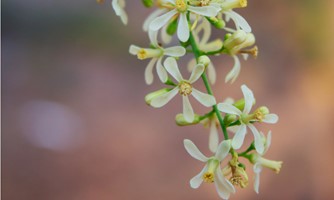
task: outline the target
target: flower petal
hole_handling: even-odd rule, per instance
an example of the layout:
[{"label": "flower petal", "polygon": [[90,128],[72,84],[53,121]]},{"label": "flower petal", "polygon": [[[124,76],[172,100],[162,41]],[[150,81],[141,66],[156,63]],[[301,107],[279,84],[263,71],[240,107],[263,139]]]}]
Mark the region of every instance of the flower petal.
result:
[{"label": "flower petal", "polygon": [[273,124],[277,123],[279,118],[278,115],[274,114],[269,114],[265,115],[265,117],[262,121],[266,123]]},{"label": "flower petal", "polygon": [[173,38],[172,37],[172,36],[167,33],[167,27],[169,26],[163,26],[163,27],[160,33],[161,33],[161,38],[163,43],[166,44],[172,43],[171,42]]},{"label": "flower petal", "polygon": [[149,15],[145,20],[143,25],[143,29],[146,33],[148,31],[150,23],[156,18],[162,14],[163,13],[167,12],[169,10],[165,9],[158,9],[156,10]]},{"label": "flower petal", "polygon": [[192,88],[192,96],[199,102],[203,105],[207,107],[210,107],[216,104],[216,100],[215,100],[214,96],[201,92],[194,88]]},{"label": "flower petal", "polygon": [[232,143],[232,147],[235,149],[240,149],[240,148],[242,145],[244,141],[245,136],[247,132],[246,126],[247,125],[243,124],[239,126],[239,128],[236,133],[234,137],[233,138]]},{"label": "flower petal", "polygon": [[177,35],[180,41],[185,42],[188,40],[190,35],[189,30],[189,26],[188,21],[186,15],[186,13],[181,13],[179,17],[179,19],[177,31]]},{"label": "flower petal", "polygon": [[172,10],[156,18],[152,21],[151,22],[149,26],[149,29],[153,30],[151,31],[156,31],[158,30],[166,24],[167,24],[170,19],[177,13],[177,10],[175,9]]},{"label": "flower petal", "polygon": [[235,193],[235,188],[232,183],[225,178],[222,172],[218,167],[217,169],[216,174],[218,177],[218,178],[220,181],[225,187],[230,192]]},{"label": "flower petal", "polygon": [[183,78],[180,72],[176,61],[175,58],[169,57],[164,61],[164,63],[165,69],[179,82],[183,80]]},{"label": "flower petal", "polygon": [[197,64],[193,70],[192,69],[192,73],[189,79],[189,82],[192,83],[193,83],[199,79],[203,73],[205,69],[205,66],[202,64]]},{"label": "flower petal", "polygon": [[216,121],[212,119],[211,121],[210,119],[210,125],[209,142],[209,147],[210,151],[214,153],[218,151],[217,150],[219,143],[219,139],[218,130],[217,128]]},{"label": "flower petal", "polygon": [[220,161],[222,161],[228,154],[231,148],[231,141],[229,140],[226,140],[222,141],[218,147],[217,151],[215,155],[216,158]]},{"label": "flower petal", "polygon": [[234,61],[234,65],[231,71],[226,75],[225,79],[225,83],[229,82],[230,80],[232,84],[235,81],[239,74],[241,69],[241,66],[239,58],[235,55],[233,57]]},{"label": "flower petal", "polygon": [[159,108],[163,106],[169,102],[178,92],[179,88],[177,87],[176,87],[170,91],[169,92],[159,96],[153,99],[152,98],[151,105],[152,107]]},{"label": "flower petal", "polygon": [[196,59],[194,58],[192,59],[188,62],[187,69],[189,72],[192,72],[194,69],[196,65]]},{"label": "flower petal", "polygon": [[187,122],[193,122],[194,118],[194,112],[189,100],[188,96],[182,96],[183,102],[183,113],[184,117]]},{"label": "flower petal", "polygon": [[207,171],[207,167],[208,167],[206,164],[205,166],[201,171],[200,173],[195,176],[190,180],[190,184],[191,188],[196,189],[202,184],[203,180],[203,176],[206,171]]},{"label": "flower petal", "polygon": [[232,105],[227,103],[219,103],[218,105],[218,109],[222,112],[230,114],[234,114],[240,116],[242,113],[239,109]]},{"label": "flower petal", "polygon": [[254,189],[257,194],[259,193],[260,177],[260,173],[262,170],[262,166],[260,164],[256,164],[253,166],[253,170],[255,174],[254,181]]},{"label": "flower petal", "polygon": [[216,169],[215,178],[215,184],[217,192],[220,197],[220,198],[225,199],[229,199],[230,195],[230,193],[235,192],[235,190],[232,184],[229,183],[224,177],[221,172],[221,169],[219,168]]},{"label": "flower petal", "polygon": [[150,59],[152,60],[150,61],[145,69],[145,78],[146,84],[150,85],[151,84],[153,83],[153,69],[154,65],[157,61],[157,58],[152,58],[154,59]]},{"label": "flower petal", "polygon": [[184,146],[187,152],[194,158],[198,160],[203,162],[207,162],[209,158],[208,158],[202,154],[202,153],[192,141],[188,139],[185,139],[184,142]]},{"label": "flower petal", "polygon": [[252,107],[254,102],[255,102],[255,99],[253,93],[246,85],[242,85],[241,88],[242,91],[244,96],[245,104],[243,112],[245,114],[249,114],[250,111]]},{"label": "flower petal", "polygon": [[262,155],[264,152],[264,144],[261,138],[261,135],[260,134],[253,124],[248,124],[247,126],[250,128],[254,136],[254,142],[255,148],[258,153]]},{"label": "flower petal", "polygon": [[194,6],[188,6],[188,10],[193,12],[194,13],[204,16],[210,17],[214,17],[217,16],[218,13],[221,9],[217,7],[209,6],[196,7]]},{"label": "flower petal", "polygon": [[[122,22],[126,25],[128,22],[128,17],[126,13],[123,8],[125,7],[124,3],[126,2],[122,1],[124,2],[119,2],[119,0],[113,0],[112,2],[112,6],[116,14],[116,15],[120,17]],[[122,3],[123,5],[123,6],[121,5]]]},{"label": "flower petal", "polygon": [[265,154],[267,150],[268,150],[271,145],[272,134],[270,130],[267,135],[265,148],[265,152],[264,152]]},{"label": "flower petal", "polygon": [[186,49],[184,47],[180,46],[173,46],[175,47],[171,47],[164,49],[164,55],[166,55],[174,57],[180,57],[185,55],[186,53]]},{"label": "flower petal", "polygon": [[159,79],[164,83],[167,82],[168,78],[168,75],[166,70],[163,66],[161,62],[162,62],[162,57],[160,57],[157,62],[156,68]]},{"label": "flower petal", "polygon": [[248,33],[250,33],[252,30],[248,23],[242,16],[235,12],[231,10],[232,11],[229,11],[225,12],[226,16],[228,16],[233,20],[236,25],[237,29],[241,29]]},{"label": "flower petal", "polygon": [[159,46],[157,38],[158,36],[158,31],[155,31],[149,30],[148,34],[149,36],[150,41],[153,46],[157,47]]},{"label": "flower petal", "polygon": [[214,66],[210,61],[210,63],[207,68],[208,76],[209,79],[211,84],[215,84],[216,80],[216,71]]},{"label": "flower petal", "polygon": [[133,55],[137,55],[137,54],[141,48],[135,45],[131,45],[129,48],[129,53]]}]

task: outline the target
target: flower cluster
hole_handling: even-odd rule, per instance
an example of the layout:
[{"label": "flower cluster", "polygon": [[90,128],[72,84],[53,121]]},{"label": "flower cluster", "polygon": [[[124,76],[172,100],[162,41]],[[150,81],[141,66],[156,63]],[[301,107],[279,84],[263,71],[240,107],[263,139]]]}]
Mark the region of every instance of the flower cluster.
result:
[{"label": "flower cluster", "polygon": [[[150,43],[145,47],[131,45],[128,52],[141,60],[150,59],[144,72],[145,82],[149,85],[156,81],[154,77],[157,73],[158,81],[164,84],[163,88],[148,94],[145,98],[146,103],[152,107],[157,108],[163,107],[176,96],[182,96],[182,112],[176,115],[176,123],[181,126],[201,124],[209,128],[209,149],[214,155],[210,157],[204,156],[190,139],[184,139],[184,147],[191,156],[205,164],[202,170],[190,180],[190,186],[196,190],[203,182],[214,184],[220,198],[228,199],[232,193],[236,193],[236,187],[245,188],[249,185],[248,174],[244,162],[248,160],[253,165],[254,179],[254,192],[259,193],[260,173],[265,166],[278,174],[283,162],[269,160],[263,157],[271,144],[271,130],[266,136],[256,128],[258,124],[264,123],[275,124],[278,120],[278,116],[271,113],[266,106],[260,106],[252,110],[256,103],[253,92],[244,83],[241,87],[243,98],[236,101],[228,97],[221,100],[215,98],[211,87],[221,75],[216,73],[216,68],[220,66],[212,62],[213,57],[224,54],[230,56],[234,61],[234,66],[225,76],[225,82],[233,83],[241,72],[241,64],[240,57],[245,60],[250,56],[257,57],[258,48],[255,44],[255,37],[252,33],[252,29],[244,18],[234,10],[247,7],[247,0],[141,0],[147,8],[156,8],[146,19],[143,24],[143,30],[147,33]],[[111,4],[116,14],[124,24],[128,23],[125,0],[112,0]],[[189,100],[190,96],[194,97],[199,103],[212,109],[205,114],[197,114]],[[225,35],[221,38],[210,39],[214,30],[223,31]],[[252,134],[253,142],[247,145],[244,141],[249,129]],[[206,93],[195,88],[195,82],[202,82],[206,89]],[[180,60],[187,60],[186,70],[181,69],[184,64]],[[191,74],[187,76],[182,76],[181,71]],[[223,138],[221,141],[219,135],[220,129],[223,134]],[[184,57],[188,54],[192,54],[193,58]],[[177,41],[178,45],[170,44]],[[239,151],[244,147],[245,151]]]}]

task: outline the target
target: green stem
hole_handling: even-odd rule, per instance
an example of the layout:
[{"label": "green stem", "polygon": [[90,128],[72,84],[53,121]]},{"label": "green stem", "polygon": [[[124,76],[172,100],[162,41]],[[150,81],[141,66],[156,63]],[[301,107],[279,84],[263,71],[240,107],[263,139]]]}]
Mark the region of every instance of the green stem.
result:
[{"label": "green stem", "polygon": [[[224,120],[219,110],[218,109],[217,105],[213,105],[213,110],[214,110],[216,114],[221,127],[224,135],[225,140],[227,140],[229,139],[226,127],[224,123]],[[196,42],[192,34],[192,32],[190,32],[189,42],[190,42],[194,55],[197,61],[199,60],[197,59],[201,56],[201,52],[197,46]],[[214,96],[209,82],[207,76],[205,72],[201,75],[201,76],[207,90],[208,94]]]}]

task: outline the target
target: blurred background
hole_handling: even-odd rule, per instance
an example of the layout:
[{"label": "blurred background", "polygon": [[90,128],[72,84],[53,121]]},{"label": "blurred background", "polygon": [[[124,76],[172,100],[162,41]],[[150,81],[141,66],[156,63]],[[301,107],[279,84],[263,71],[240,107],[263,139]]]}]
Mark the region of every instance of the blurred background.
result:
[{"label": "blurred background", "polygon": [[[204,184],[196,191],[189,187],[189,179],[200,171],[203,165],[189,156],[184,150],[183,139],[188,138],[194,141],[205,154],[210,155],[208,148],[208,130],[199,125],[191,127],[176,127],[174,120],[175,115],[181,111],[181,100],[177,97],[162,109],[152,109],[145,104],[144,97],[147,93],[163,87],[156,79],[152,86],[147,86],[144,81],[144,71],[147,61],[140,61],[127,53],[130,43],[146,47],[148,39],[141,27],[143,21],[152,10],[145,9],[140,2],[128,1],[126,9],[129,15],[129,24],[125,27],[114,13],[109,0],[104,4],[97,4],[95,0],[56,0],[2,0],[2,199],[7,200],[63,200],[160,199],[219,199],[212,184]],[[285,161],[279,176],[266,168],[261,175],[260,195],[254,194],[252,180],[252,168],[248,167],[250,186],[246,189],[239,189],[230,199],[264,199],[329,200],[334,198],[334,156],[334,58],[334,15],[332,11],[334,0],[290,0],[272,1],[248,1],[248,8],[236,10],[245,17],[252,27],[260,50],[259,57],[242,63],[242,71],[234,85],[224,84],[224,77],[234,63],[230,57],[214,58],[219,80],[213,88],[219,102],[227,97],[242,98],[240,87],[244,82],[254,91],[258,106],[265,105],[280,116],[279,124],[259,127],[264,132],[273,131],[272,147],[265,157]],[[208,112],[194,101],[193,106],[201,113]],[[247,144],[252,137],[248,135]]]}]

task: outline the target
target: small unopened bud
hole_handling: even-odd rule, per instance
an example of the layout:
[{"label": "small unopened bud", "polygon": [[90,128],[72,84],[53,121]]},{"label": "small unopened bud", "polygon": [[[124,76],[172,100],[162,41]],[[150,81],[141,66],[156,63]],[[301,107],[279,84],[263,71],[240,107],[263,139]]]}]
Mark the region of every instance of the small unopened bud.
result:
[{"label": "small unopened bud", "polygon": [[206,68],[210,63],[211,61],[209,57],[205,55],[201,56],[198,58],[198,64],[203,64]]},{"label": "small unopened bud", "polygon": [[154,2],[153,0],[142,0],[142,2],[146,8],[147,6],[148,8],[153,6]]},{"label": "small unopened bud", "polygon": [[175,19],[171,22],[168,24],[166,31],[168,35],[174,35],[177,30],[178,25],[177,20],[177,18]]},{"label": "small unopened bud", "polygon": [[278,161],[272,160],[267,159],[255,154],[251,154],[250,158],[250,162],[254,164],[259,164],[264,167],[268,168],[272,170],[276,173],[278,174],[279,173],[283,163],[282,161]]},{"label": "small unopened bud", "polygon": [[211,17],[209,18],[209,17],[207,18],[210,23],[216,28],[219,29],[223,29],[226,25],[225,21],[221,19],[219,19],[215,17]]},{"label": "small unopened bud", "polygon": [[186,126],[190,125],[197,124],[200,122],[200,116],[196,114],[195,115],[194,120],[191,122],[186,121],[186,119],[185,119],[183,114],[179,113],[181,114],[177,114],[175,118],[176,124],[180,126]]},{"label": "small unopened bud", "polygon": [[[234,103],[233,105],[239,109],[241,111],[245,110],[244,109],[245,104],[245,100],[243,98],[239,100]],[[256,103],[256,100],[254,100],[253,105]]]},{"label": "small unopened bud", "polygon": [[237,116],[233,114],[227,114],[224,121],[226,125],[232,124],[231,123],[236,121],[237,120]]},{"label": "small unopened bud", "polygon": [[169,88],[163,88],[165,89],[161,89],[148,94],[145,97],[145,101],[147,105],[151,105],[151,101],[155,98],[169,92],[170,91],[172,90]]}]

